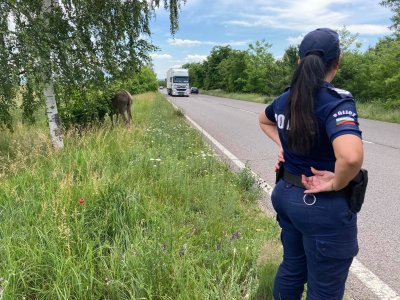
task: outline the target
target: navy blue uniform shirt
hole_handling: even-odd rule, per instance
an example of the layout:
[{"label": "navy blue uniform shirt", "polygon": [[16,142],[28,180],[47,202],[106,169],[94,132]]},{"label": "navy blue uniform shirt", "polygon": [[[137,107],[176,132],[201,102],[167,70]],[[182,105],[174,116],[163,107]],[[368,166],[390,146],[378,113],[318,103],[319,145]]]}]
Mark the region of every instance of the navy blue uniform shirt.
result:
[{"label": "navy blue uniform shirt", "polygon": [[283,149],[285,162],[284,166],[287,171],[295,175],[299,175],[303,174],[307,176],[313,175],[309,167],[313,167],[318,170],[325,170],[334,172],[335,158],[332,142],[336,137],[345,134],[353,134],[361,137],[361,132],[359,128],[358,117],[353,97],[350,92],[334,88],[332,84],[325,82],[316,96],[314,109],[319,128],[319,134],[318,141],[313,147],[308,155],[300,155],[293,152],[288,149],[287,138],[284,132],[288,128],[285,128],[285,109],[290,90],[286,91],[278,97],[266,108],[265,112],[268,119],[273,122],[277,123],[278,132]]}]

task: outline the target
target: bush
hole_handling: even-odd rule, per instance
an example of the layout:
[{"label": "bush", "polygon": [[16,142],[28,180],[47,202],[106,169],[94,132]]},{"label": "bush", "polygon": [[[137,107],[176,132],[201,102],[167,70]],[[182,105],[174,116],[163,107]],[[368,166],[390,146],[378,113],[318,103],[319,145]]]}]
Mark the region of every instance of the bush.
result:
[{"label": "bush", "polygon": [[396,109],[400,109],[400,98],[398,99],[389,99],[383,102],[383,107],[389,110]]},{"label": "bush", "polygon": [[110,114],[113,109],[111,103],[112,96],[119,90],[126,90],[133,95],[151,91],[156,91],[158,87],[158,82],[154,73],[150,68],[145,67],[129,79],[123,79],[102,83],[86,83],[86,85],[77,87],[59,86],[58,89],[59,106],[58,110],[64,127],[68,128],[73,127],[88,127],[104,121],[106,116]]}]

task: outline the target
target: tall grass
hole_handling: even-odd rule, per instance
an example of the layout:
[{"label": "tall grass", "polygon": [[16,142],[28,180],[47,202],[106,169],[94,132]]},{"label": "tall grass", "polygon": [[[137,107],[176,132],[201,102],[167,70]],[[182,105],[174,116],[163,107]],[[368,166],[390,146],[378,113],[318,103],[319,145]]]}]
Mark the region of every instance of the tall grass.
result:
[{"label": "tall grass", "polygon": [[363,118],[383,121],[396,123],[400,123],[400,108],[389,108],[384,105],[384,103],[374,102],[370,102],[368,103],[357,103],[357,108],[359,115]]},{"label": "tall grass", "polygon": [[204,94],[214,96],[222,97],[232,99],[262,103],[267,103],[271,102],[274,98],[275,97],[252,93],[232,93],[226,92],[222,90],[201,90],[201,93]]},{"label": "tall grass", "polygon": [[[373,102],[364,103],[362,102],[357,102],[357,109],[360,117],[363,118],[384,121],[389,122],[400,123],[400,110],[398,106],[391,108],[387,106],[384,102],[375,101]],[[240,100],[261,103],[269,103],[274,100],[274,96],[266,96],[258,94],[244,93],[231,93],[225,92],[221,90],[213,90],[209,91],[203,90],[201,92],[208,95]]]},{"label": "tall grass", "polygon": [[46,126],[26,127],[18,125],[15,134],[3,134],[0,139],[0,258],[0,299],[271,299],[272,281],[279,258],[265,259],[265,253],[280,251],[277,226],[274,221],[265,217],[256,206],[257,191],[248,184],[248,179],[243,174],[235,175],[215,157],[214,153],[159,94],[147,94],[134,98],[134,121],[131,129],[106,125],[79,134],[71,131],[65,135],[65,150],[55,153],[50,146]]}]

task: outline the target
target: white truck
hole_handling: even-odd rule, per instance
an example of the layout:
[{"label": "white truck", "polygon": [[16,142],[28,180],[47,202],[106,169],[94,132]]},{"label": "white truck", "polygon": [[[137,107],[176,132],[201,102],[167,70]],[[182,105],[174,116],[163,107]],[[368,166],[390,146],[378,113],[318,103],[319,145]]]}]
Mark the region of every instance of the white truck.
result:
[{"label": "white truck", "polygon": [[167,87],[168,95],[175,96],[186,96],[188,97],[190,93],[189,82],[189,74],[187,69],[177,68],[172,68],[167,71]]}]

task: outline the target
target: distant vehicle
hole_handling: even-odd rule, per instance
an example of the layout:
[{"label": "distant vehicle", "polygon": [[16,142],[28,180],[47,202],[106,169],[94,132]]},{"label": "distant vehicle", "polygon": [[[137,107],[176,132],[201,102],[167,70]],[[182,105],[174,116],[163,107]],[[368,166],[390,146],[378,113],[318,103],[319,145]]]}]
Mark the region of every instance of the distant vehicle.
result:
[{"label": "distant vehicle", "polygon": [[159,86],[159,89],[162,90],[165,88],[163,86]]},{"label": "distant vehicle", "polygon": [[191,87],[190,93],[193,94],[198,94],[199,92],[198,88],[196,87]]},{"label": "distant vehicle", "polygon": [[190,92],[189,83],[189,74],[187,69],[176,68],[172,68],[167,71],[167,87],[168,95],[175,96],[186,96],[188,97]]}]

